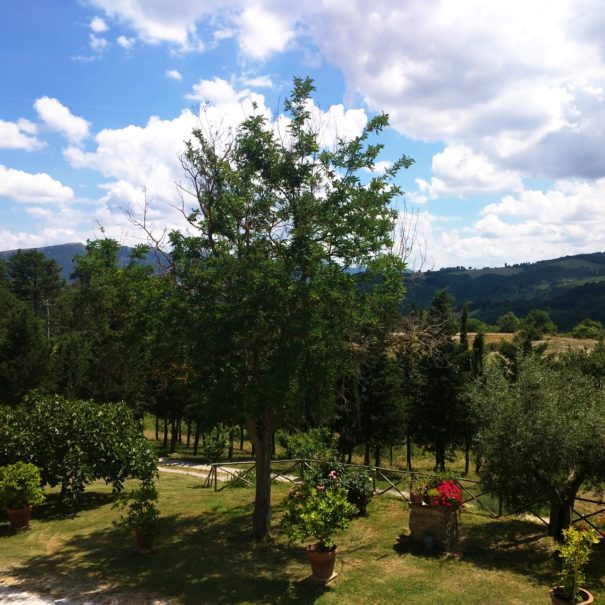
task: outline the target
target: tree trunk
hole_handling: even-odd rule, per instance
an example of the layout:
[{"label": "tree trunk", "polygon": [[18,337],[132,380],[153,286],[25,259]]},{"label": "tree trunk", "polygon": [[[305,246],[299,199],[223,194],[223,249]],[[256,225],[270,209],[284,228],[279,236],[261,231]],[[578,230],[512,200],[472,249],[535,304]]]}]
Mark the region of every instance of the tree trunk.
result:
[{"label": "tree trunk", "polygon": [[412,444],[411,433],[408,432],[406,435],[406,467],[409,472],[413,471],[412,460]]},{"label": "tree trunk", "polygon": [[465,476],[469,474],[470,468],[470,451],[471,447],[470,444],[470,440],[466,440],[465,445],[465,467],[464,474]]},{"label": "tree trunk", "polygon": [[228,457],[228,461],[232,461],[233,459],[234,443],[235,434],[234,436],[234,430],[232,427],[229,432],[229,438]]},{"label": "tree trunk", "polygon": [[266,415],[262,418],[250,419],[247,423],[248,433],[254,448],[255,456],[256,484],[255,499],[253,517],[253,530],[258,541],[271,536],[271,530],[271,465],[271,455],[275,425],[272,418]]},{"label": "tree trunk", "polygon": [[365,444],[364,463],[365,467],[370,465],[370,444],[371,443],[367,442]]},{"label": "tree trunk", "polygon": [[562,540],[563,535],[562,531],[570,526],[571,522],[575,497],[575,491],[572,496],[568,494],[562,495],[556,495],[551,498],[550,514],[550,518],[548,530],[548,534],[558,540]]},{"label": "tree trunk", "polygon": [[201,432],[201,424],[200,420],[197,420],[196,423],[195,433],[194,438],[193,455],[197,457],[198,451]]},{"label": "tree trunk", "polygon": [[375,466],[380,468],[381,464],[381,447],[380,445],[376,445],[375,450]]},{"label": "tree trunk", "polygon": [[244,429],[243,425],[239,425],[239,449],[241,452],[244,448]]},{"label": "tree trunk", "polygon": [[177,422],[178,432],[178,440],[179,444],[182,444],[183,443],[182,438],[182,419],[179,415]]},{"label": "tree trunk", "polygon": [[389,447],[389,464],[391,468],[393,465],[393,446],[392,443]]},{"label": "tree trunk", "polygon": [[435,471],[445,472],[445,448],[443,444],[438,444],[435,449]]},{"label": "tree trunk", "polygon": [[163,439],[163,444],[161,448],[166,449],[168,445],[168,419],[165,415],[164,419],[163,428],[163,434],[164,432]]},{"label": "tree trunk", "polygon": [[156,413],[155,418],[155,440],[158,441],[159,441],[159,417]]},{"label": "tree trunk", "polygon": [[351,464],[352,462],[353,448],[354,450],[353,445],[351,445],[348,450],[347,457],[347,464]]},{"label": "tree trunk", "polygon": [[176,444],[178,437],[178,425],[176,416],[173,413],[171,416],[171,437],[170,448],[169,453],[174,453],[176,450]]}]

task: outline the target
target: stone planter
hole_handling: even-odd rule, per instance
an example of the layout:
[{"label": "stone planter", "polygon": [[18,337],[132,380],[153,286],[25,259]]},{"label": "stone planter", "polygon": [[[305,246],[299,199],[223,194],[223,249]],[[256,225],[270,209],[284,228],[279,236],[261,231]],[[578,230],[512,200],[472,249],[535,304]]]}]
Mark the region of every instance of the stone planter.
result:
[{"label": "stone planter", "polygon": [[434,547],[447,550],[452,549],[456,542],[458,537],[458,512],[444,507],[410,503],[410,516],[409,520],[410,538],[412,542],[424,545],[427,538],[432,538]]}]

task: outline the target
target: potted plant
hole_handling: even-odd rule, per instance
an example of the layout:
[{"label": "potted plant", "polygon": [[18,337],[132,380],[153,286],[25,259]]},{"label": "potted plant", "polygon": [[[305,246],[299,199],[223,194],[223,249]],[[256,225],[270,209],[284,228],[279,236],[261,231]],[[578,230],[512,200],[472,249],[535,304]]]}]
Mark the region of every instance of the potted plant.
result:
[{"label": "potted plant", "polygon": [[32,506],[43,502],[45,498],[41,483],[41,473],[39,468],[30,463],[19,462],[0,468],[0,507],[6,509],[10,524],[13,529],[23,529],[29,526],[31,516]]},{"label": "potted plant", "polygon": [[413,484],[410,489],[410,503],[417,504],[421,505],[425,503],[427,495],[428,489],[428,482],[421,480],[415,480]]},{"label": "potted plant", "polygon": [[156,504],[158,496],[154,484],[144,483],[138,488],[120,495],[114,507],[122,511],[122,517],[114,524],[133,530],[138,552],[147,553],[153,550],[159,512]]},{"label": "potted plant", "polygon": [[297,486],[291,490],[286,500],[286,513],[282,521],[284,527],[291,540],[315,539],[317,542],[307,547],[306,551],[311,565],[313,579],[325,583],[335,578],[334,569],[337,549],[333,539],[335,533],[348,527],[355,508],[348,501],[344,486],[337,484],[335,473],[330,478],[330,482],[316,484],[308,483]]},{"label": "potted plant", "polygon": [[429,487],[425,500],[422,505],[410,504],[410,515],[409,520],[410,538],[414,543],[427,544],[426,537],[430,536],[432,540],[431,544],[450,551],[457,540],[458,534],[458,518],[459,512],[463,506],[461,489],[453,479],[443,479],[434,487]]},{"label": "potted plant", "polygon": [[593,529],[581,530],[572,526],[562,531],[564,542],[559,552],[562,563],[562,570],[560,574],[560,585],[551,589],[550,594],[553,605],[587,605],[593,603],[594,599],[592,594],[587,590],[581,587],[585,580],[583,570],[589,558],[591,545],[596,544],[599,540],[599,536]]}]

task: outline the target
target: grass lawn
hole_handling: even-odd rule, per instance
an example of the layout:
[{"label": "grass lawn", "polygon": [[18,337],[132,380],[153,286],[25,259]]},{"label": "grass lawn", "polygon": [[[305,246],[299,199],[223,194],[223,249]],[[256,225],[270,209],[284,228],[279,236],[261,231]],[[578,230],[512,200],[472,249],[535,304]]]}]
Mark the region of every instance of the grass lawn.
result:
[{"label": "grass lawn", "polygon": [[[402,501],[386,496],[374,499],[369,508],[370,517],[355,519],[349,531],[339,536],[338,578],[331,587],[319,587],[308,580],[309,568],[301,545],[289,545],[277,531],[273,543],[255,544],[249,527],[254,492],[248,488],[227,489],[219,493],[200,488],[199,478],[162,473],[159,483],[161,518],[157,551],[149,555],[136,554],[130,534],[111,525],[119,514],[111,508],[110,490],[99,483],[89,488],[84,506],[73,516],[67,517],[58,510],[53,496],[35,511],[31,529],[13,535],[6,524],[0,524],[0,581],[13,581],[31,591],[49,593],[57,597],[85,596],[101,603],[169,603],[194,605],[224,603],[377,604],[404,603],[408,605],[541,604],[548,603],[548,588],[555,579],[558,566],[552,541],[544,535],[543,526],[520,520],[493,520],[467,513],[463,514],[459,556],[431,555],[413,546],[394,547],[396,535],[407,530],[408,514]],[[605,594],[605,544],[597,546],[588,571],[587,587],[597,596]],[[274,485],[275,520],[281,515],[279,504],[287,492],[287,485]]]}]

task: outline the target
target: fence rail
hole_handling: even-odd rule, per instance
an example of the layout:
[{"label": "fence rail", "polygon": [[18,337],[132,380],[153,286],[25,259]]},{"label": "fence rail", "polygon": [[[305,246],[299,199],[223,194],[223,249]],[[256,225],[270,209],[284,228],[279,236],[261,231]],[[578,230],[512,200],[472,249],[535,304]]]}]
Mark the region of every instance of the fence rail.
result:
[{"label": "fence rail", "polygon": [[[482,490],[479,481],[458,476],[455,480],[462,490],[463,500],[462,512],[469,514],[479,514],[494,519],[511,517],[522,512],[529,513],[547,527],[550,520],[541,512],[549,504],[545,502],[529,502],[513,509],[505,509],[502,498],[495,494]],[[374,494],[377,497],[387,494],[401,498],[408,502],[414,485],[421,481],[428,481],[438,477],[436,473],[351,464],[344,464],[347,468],[368,470],[372,479]],[[251,486],[255,485],[255,461],[240,461],[238,462],[213,463],[203,483],[203,487],[212,488],[217,492],[227,488],[243,485]],[[271,479],[282,482],[297,483],[304,480],[306,474],[317,470],[324,462],[311,459],[271,460]],[[604,528],[595,524],[596,516],[605,514],[605,501],[577,496],[573,514],[572,524],[585,523],[600,533],[605,532]],[[577,507],[578,503],[583,507],[580,511]]]}]

